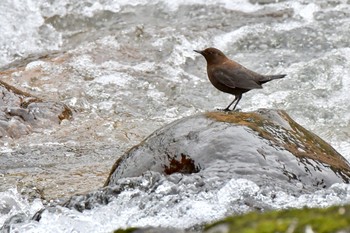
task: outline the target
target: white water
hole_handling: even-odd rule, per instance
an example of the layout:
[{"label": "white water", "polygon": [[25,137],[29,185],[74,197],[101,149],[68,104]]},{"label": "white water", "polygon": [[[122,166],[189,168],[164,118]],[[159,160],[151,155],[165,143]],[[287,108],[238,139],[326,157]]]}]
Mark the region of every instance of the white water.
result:
[{"label": "white water", "polygon": [[[90,210],[86,210],[82,213],[77,211],[61,207],[56,208],[54,212],[46,211],[42,214],[40,223],[32,220],[19,224],[12,224],[12,232],[110,232],[118,228],[158,226],[166,227],[187,228],[197,225],[218,220],[232,213],[243,213],[250,210],[249,204],[263,210],[274,209],[313,207],[326,207],[332,205],[350,203],[350,186],[345,184],[336,184],[325,190],[321,190],[311,194],[306,194],[296,197],[283,192],[268,192],[264,191],[251,181],[243,179],[231,179],[222,188],[209,190],[205,192],[197,193],[192,183],[178,185],[167,181],[157,187],[150,199],[150,192],[136,188],[124,191],[111,203]],[[14,189],[1,193],[0,197],[3,202],[13,206],[9,214],[4,215],[1,220],[16,213],[24,213],[30,217],[43,206],[38,200],[30,204],[26,201]],[[179,193],[174,194],[173,189],[177,189]]]}]

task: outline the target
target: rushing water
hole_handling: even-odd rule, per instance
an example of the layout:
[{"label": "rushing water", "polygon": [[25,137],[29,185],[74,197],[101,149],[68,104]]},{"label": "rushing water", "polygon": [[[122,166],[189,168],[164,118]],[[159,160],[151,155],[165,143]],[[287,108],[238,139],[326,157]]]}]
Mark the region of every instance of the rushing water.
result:
[{"label": "rushing water", "polygon": [[[221,49],[230,57],[251,69],[268,74],[287,73],[286,79],[264,85],[264,89],[251,91],[244,96],[238,107],[245,111],[264,107],[284,109],[299,123],[328,141],[350,161],[350,16],[350,6],[346,0],[282,1],[230,1],[226,0],[156,1],[139,0],[119,1],[106,0],[94,1],[65,0],[61,1],[3,0],[0,4],[0,66],[4,70],[23,64],[25,69],[0,77],[5,81],[42,98],[64,102],[74,110],[74,120],[64,122],[59,128],[38,130],[19,139],[1,138],[0,143],[0,226],[10,217],[19,214],[30,217],[44,205],[66,198],[73,194],[96,189],[102,185],[114,161],[126,150],[163,125],[181,117],[227,105],[233,97],[219,92],[210,85],[207,79],[204,59],[192,50],[211,46]],[[260,206],[275,208],[300,207],[304,205],[321,206],[350,202],[349,185],[337,184],[328,189],[297,197],[280,192],[273,200],[250,180],[231,180],[219,188],[200,193],[190,184],[199,177],[190,177],[188,181],[181,184],[182,195],[171,202],[168,190],[177,185],[168,180],[157,183],[157,199],[152,201],[144,189],[125,190],[112,204],[81,213],[64,208],[44,213],[41,222],[28,220],[12,226],[19,232],[92,232],[106,232],[118,227],[151,225],[189,227],[220,218],[230,213],[249,211],[248,207],[239,201],[241,196],[249,196]],[[137,203],[148,203],[141,207]]]}]

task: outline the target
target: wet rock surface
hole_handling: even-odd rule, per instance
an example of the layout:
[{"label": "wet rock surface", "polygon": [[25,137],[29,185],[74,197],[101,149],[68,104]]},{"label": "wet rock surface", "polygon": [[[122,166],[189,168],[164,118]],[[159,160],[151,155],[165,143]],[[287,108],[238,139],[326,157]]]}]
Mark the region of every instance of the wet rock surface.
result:
[{"label": "wet rock surface", "polygon": [[234,212],[238,212],[242,209],[261,210],[272,209],[271,206],[261,203],[261,195],[272,197],[281,192],[297,196],[314,192],[321,189],[327,188],[336,183],[348,183],[350,176],[350,167],[347,161],[335,150],[319,137],[303,128],[289,117],[287,113],[281,110],[261,109],[253,112],[206,112],[178,120],[156,131],[138,145],[132,148],[117,160],[103,188],[85,195],[76,195],[69,199],[64,206],[82,211],[101,205],[105,205],[118,198],[122,199],[125,192],[135,192],[132,199],[142,209],[157,198],[167,203],[183,200],[183,195],[199,193],[209,190],[221,190],[218,195],[222,198],[230,194],[225,194],[229,190],[242,189],[233,206]]},{"label": "wet rock surface", "polygon": [[350,176],[350,167],[347,161],[329,145],[320,138],[299,125],[288,116],[286,112],[278,110],[261,109],[254,112],[245,113],[235,112],[230,113],[214,112],[209,112],[185,118],[174,122],[155,132],[139,145],[133,148],[123,156],[117,160],[105,185],[117,184],[119,179],[129,177],[138,177],[148,171],[158,172],[163,174],[182,173],[198,173],[208,178],[213,177],[219,177],[224,180],[244,178],[252,181],[261,186],[275,186],[276,190],[286,190],[297,193],[309,192],[328,187],[335,183],[343,182],[348,183]]},{"label": "wet rock surface", "polygon": [[51,101],[45,101],[20,90],[0,80],[0,141],[2,137],[19,138],[24,135],[30,134],[34,130],[37,128],[50,128],[51,124],[58,125],[63,119],[70,119],[72,116],[72,111],[64,104]]}]

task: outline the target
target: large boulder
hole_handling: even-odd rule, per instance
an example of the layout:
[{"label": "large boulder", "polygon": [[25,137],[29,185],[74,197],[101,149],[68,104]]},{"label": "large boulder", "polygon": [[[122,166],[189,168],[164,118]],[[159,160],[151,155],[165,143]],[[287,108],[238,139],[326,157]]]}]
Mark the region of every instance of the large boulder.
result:
[{"label": "large boulder", "polygon": [[141,143],[131,149],[115,163],[105,185],[108,186],[116,184],[119,179],[127,177],[139,177],[147,171],[153,171],[168,175],[174,173],[200,173],[204,180],[211,177],[215,177],[224,180],[244,178],[252,181],[261,186],[271,186],[279,190],[284,190],[289,192],[308,192],[327,187],[335,183],[349,182],[350,174],[350,165],[339,153],[323,140],[301,126],[291,119],[285,111],[262,109],[254,112],[211,112],[203,113],[178,120],[156,131]]},{"label": "large boulder", "polygon": [[64,104],[52,101],[45,101],[20,90],[0,80],[0,139],[4,137],[17,138],[30,133],[37,128],[49,128],[53,125],[58,125],[63,119],[69,119],[72,115],[72,111]]}]

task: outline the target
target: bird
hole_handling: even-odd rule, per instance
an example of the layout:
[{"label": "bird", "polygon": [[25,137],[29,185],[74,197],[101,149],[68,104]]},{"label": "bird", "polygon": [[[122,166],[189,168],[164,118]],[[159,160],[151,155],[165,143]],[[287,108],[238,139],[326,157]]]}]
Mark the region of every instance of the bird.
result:
[{"label": "bird", "polygon": [[[203,50],[193,50],[196,52],[204,56],[207,62],[207,71],[208,77],[213,86],[219,90],[223,92],[231,94],[235,96],[234,100],[223,110],[225,111],[234,111],[237,105],[242,98],[242,94],[249,91],[253,89],[261,89],[263,84],[268,82],[272,80],[284,78],[287,74],[271,75],[262,75],[255,72],[245,67],[234,61],[229,59],[223,52],[218,49],[214,48],[207,48]],[[232,110],[230,108],[234,102],[235,104]]]}]

